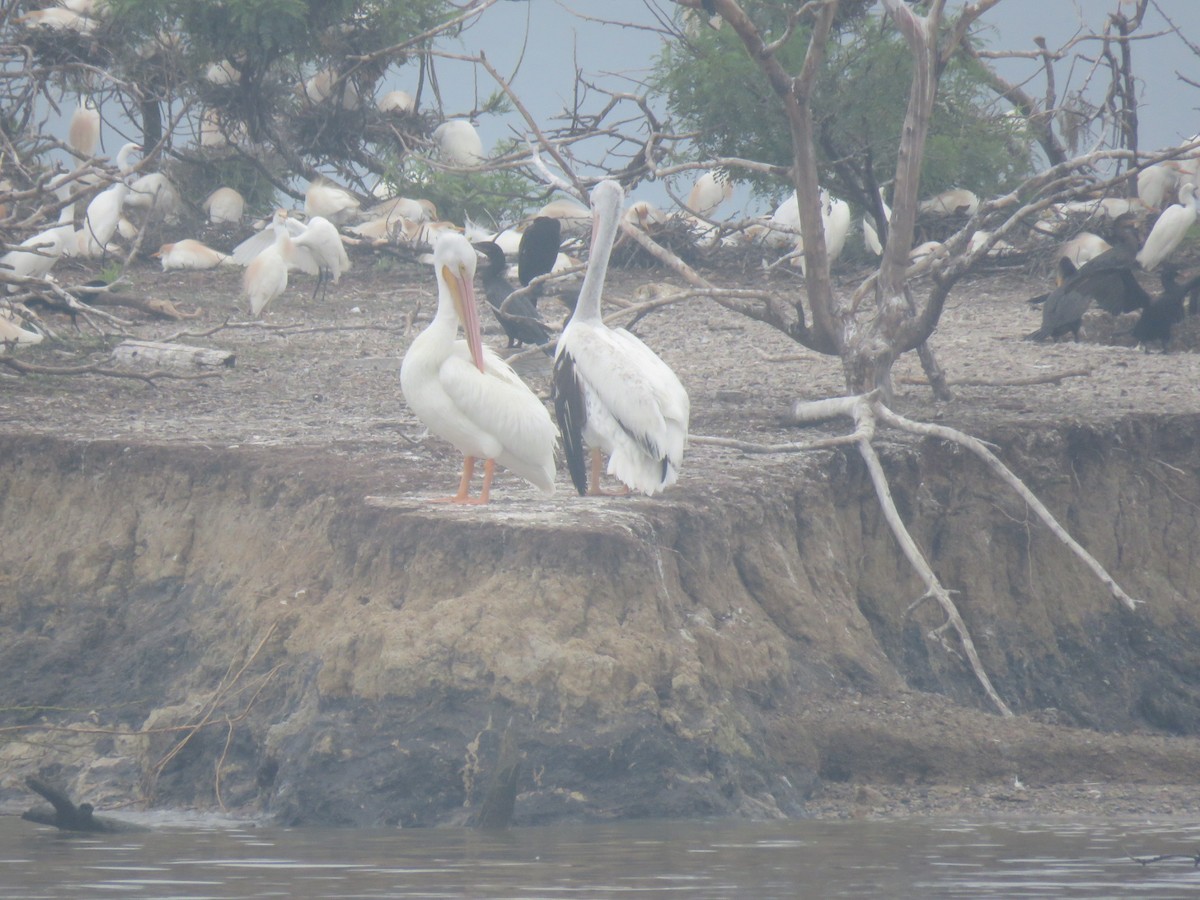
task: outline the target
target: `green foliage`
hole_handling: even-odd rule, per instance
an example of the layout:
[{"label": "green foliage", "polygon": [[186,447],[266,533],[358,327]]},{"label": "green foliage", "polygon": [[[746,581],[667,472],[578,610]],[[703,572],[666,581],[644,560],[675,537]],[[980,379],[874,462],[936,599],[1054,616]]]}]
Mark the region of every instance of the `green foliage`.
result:
[{"label": "green foliage", "polygon": [[[900,133],[907,106],[912,62],[907,46],[887,20],[874,13],[846,18],[827,46],[827,57],[812,102],[822,184],[843,197],[861,197],[868,169],[876,183],[886,183],[894,174]],[[683,130],[694,132],[698,156],[739,156],[788,167],[792,162],[791,134],[782,106],[731,28],[704,29],[685,43],[667,45],[657,63],[655,83],[665,93],[670,110],[683,122]],[[984,196],[1008,188],[1032,170],[1028,144],[1015,138],[1009,122],[988,112],[982,78],[975,68],[955,59],[942,75],[922,172],[923,193],[932,194],[950,187],[965,186]],[[783,11],[777,3],[747,4],[750,14],[769,39],[781,29]],[[800,28],[777,55],[788,72],[799,73],[810,33]],[[776,197],[784,186],[764,176],[734,174],[749,180],[758,195]]]},{"label": "green foliage", "polygon": [[[294,140],[279,123],[281,117],[306,107],[296,88],[307,77],[320,70],[331,69],[362,96],[369,97],[388,66],[403,66],[409,58],[401,53],[381,53],[444,20],[451,8],[446,0],[110,0],[113,21],[121,23],[119,32],[111,31],[104,37],[112,46],[120,74],[135,82],[159,101],[200,100],[205,107],[219,110],[228,121],[244,123],[251,140]],[[231,64],[236,76],[231,83],[215,85],[205,80],[205,71],[214,64]],[[162,35],[175,36],[164,43]]]},{"label": "green foliage", "polygon": [[435,204],[442,219],[462,223],[468,218],[479,223],[509,223],[518,220],[526,211],[540,187],[518,170],[504,169],[489,172],[467,173],[440,171],[421,161],[412,160],[406,163],[396,185],[398,192],[429,199]]}]

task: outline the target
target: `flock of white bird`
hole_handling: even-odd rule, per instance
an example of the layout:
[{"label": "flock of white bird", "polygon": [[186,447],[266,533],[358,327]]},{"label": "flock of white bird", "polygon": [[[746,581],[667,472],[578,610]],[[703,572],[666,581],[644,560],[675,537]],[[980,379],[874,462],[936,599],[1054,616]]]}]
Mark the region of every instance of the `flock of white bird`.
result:
[{"label": "flock of white bird", "polygon": [[[642,199],[626,205],[616,182],[602,182],[593,193],[593,209],[568,198],[550,202],[534,215],[558,218],[564,235],[580,235],[593,226],[589,262],[575,311],[555,344],[554,401],[559,427],[556,434],[545,407],[503,360],[483,346],[472,284],[477,256],[471,241],[494,240],[509,257],[517,255],[521,226],[497,232],[440,220],[434,204],[418,198],[387,197],[365,206],[353,192],[322,179],[308,185],[302,218],[281,209],[253,236],[226,253],[189,238],[162,245],[155,254],[164,270],[243,266],[242,297],[254,317],[260,316],[288,289],[290,272],[300,271],[317,277],[316,292],[336,283],[351,266],[345,244],[408,243],[432,248],[440,303],[432,323],[410,346],[401,371],[403,391],[414,413],[464,454],[465,464],[456,502],[487,502],[496,463],[517,473],[542,491],[553,491],[555,447],[560,433],[572,480],[580,493],[600,493],[601,453],[609,455],[608,472],[630,489],[653,495],[676,481],[687,437],[688,397],[677,377],[654,353],[627,331],[606,328],[600,317],[602,285],[620,219],[647,230],[681,221],[700,245],[749,244],[771,249],[802,269],[804,240],[794,192],[770,214],[725,228],[714,217],[734,190],[725,174],[710,170],[695,180],[683,210],[668,215]],[[110,185],[89,200],[77,228],[72,188],[96,186],[85,178],[60,178],[49,183],[64,205],[57,224],[32,236],[0,258],[15,291],[25,279],[46,279],[59,257],[104,258],[117,237],[137,234],[124,211],[153,209],[168,216],[183,209],[178,190],[161,172],[133,176],[132,158],[142,149],[132,142],[119,149]],[[1177,248],[1200,213],[1200,155],[1192,154],[1145,168],[1139,177],[1137,199],[1102,198],[1057,206],[1034,232],[1052,239],[1081,215],[1158,214],[1136,261],[1151,272]],[[443,161],[450,166],[479,167],[488,159],[471,122],[451,118],[434,130],[433,140]],[[822,190],[820,215],[830,262],[841,256],[852,226],[850,205]],[[94,158],[101,121],[94,107],[83,99],[70,120],[66,142],[81,159]],[[247,204],[237,190],[221,186],[200,203],[211,224],[243,223]],[[923,201],[923,215],[966,217],[979,209],[979,197],[961,188]],[[1085,231],[1062,243],[1058,253],[1077,267],[1109,248],[1102,238]],[[39,342],[43,336],[0,312],[0,349]],[[869,217],[862,218],[863,246],[876,255],[883,249]],[[479,498],[470,497],[469,486],[476,459],[485,461],[485,481]],[[378,102],[404,112],[412,110],[412,96],[395,90]],[[331,83],[314,76],[303,88],[310,97],[326,97]],[[912,248],[913,259],[939,251],[937,244]],[[574,265],[576,260],[561,252],[555,269]],[[213,81],[230,75],[218,65],[206,76]],[[83,5],[62,10],[86,16]]]}]

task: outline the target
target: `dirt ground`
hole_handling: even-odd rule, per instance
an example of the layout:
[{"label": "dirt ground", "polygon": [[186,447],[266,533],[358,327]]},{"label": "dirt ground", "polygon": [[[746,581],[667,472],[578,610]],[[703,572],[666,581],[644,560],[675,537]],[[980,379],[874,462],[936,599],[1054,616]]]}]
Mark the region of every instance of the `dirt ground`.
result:
[{"label": "dirt ground", "polygon": [[[21,361],[50,367],[104,361],[123,336],[208,347],[237,355],[233,366],[212,370],[179,370],[189,378],[144,381],[96,376],[19,375],[0,367],[0,428],[77,440],[113,439],[135,443],[275,447],[281,453],[314,448],[377,472],[381,492],[446,493],[457,481],[459,459],[453,448],[425,435],[400,395],[398,368],[409,339],[426,323],[436,304],[432,271],[409,253],[354,250],[351,271],[321,299],[312,298],[312,279],[297,276],[260,322],[251,322],[239,294],[241,269],[163,272],[147,261],[129,267],[122,293],[169,301],[195,318],[171,322],[122,306],[104,307],[126,324],[80,319],[77,332],[65,316],[50,313],[45,322],[58,338],[20,352]],[[1167,415],[1200,413],[1200,317],[1191,317],[1179,328],[1171,353],[1143,352],[1121,336],[1134,321],[1090,313],[1080,343],[1037,344],[1020,339],[1039,325],[1040,313],[1024,300],[1049,288],[1045,266],[1020,261],[994,267],[959,284],[931,343],[956,392],[952,401],[934,400],[912,354],[897,365],[897,409],[910,417],[959,427],[983,436],[1006,425],[1032,429],[1073,421],[1098,422],[1137,413]],[[998,719],[930,698],[914,703],[831,697],[822,733],[831,744],[848,739],[828,722],[841,720],[841,728],[891,735],[907,729],[911,754],[932,754],[949,719],[964,741],[960,773],[945,773],[946,787],[905,783],[900,763],[880,763],[872,784],[828,778],[808,808],[817,815],[838,816],[981,813],[1053,815],[1200,814],[1200,798],[1191,782],[1200,752],[1190,738],[1095,734],[1097,750],[1123,759],[1121,781],[1070,784],[1062,775],[1078,738],[1059,743],[1053,724],[1020,717],[1002,728],[1046,753],[1042,768],[1007,768],[992,755]],[[792,403],[843,394],[839,362],[802,349],[785,336],[703,298],[663,307],[637,322],[636,332],[676,370],[691,395],[691,434],[773,444],[840,432],[842,422],[800,431],[784,421]],[[732,454],[697,440],[690,447],[676,492],[697,484],[768,483],[782,456]],[[785,296],[801,289],[797,275],[747,259],[700,271],[719,285],[770,289]],[[659,269],[632,267],[613,271],[606,297],[609,310],[682,284]],[[536,351],[519,356],[517,367],[542,397],[548,397],[549,361]],[[494,496],[500,505],[534,496],[517,478],[500,475]],[[98,268],[63,262],[55,272],[62,284],[85,282]],[[485,313],[486,340],[499,350],[505,341],[493,317]],[[853,290],[857,272],[849,266],[834,273],[840,290]],[[240,235],[207,235],[209,244],[227,250]],[[543,299],[546,320],[557,322],[566,309]],[[570,491],[564,471],[558,488]]]}]

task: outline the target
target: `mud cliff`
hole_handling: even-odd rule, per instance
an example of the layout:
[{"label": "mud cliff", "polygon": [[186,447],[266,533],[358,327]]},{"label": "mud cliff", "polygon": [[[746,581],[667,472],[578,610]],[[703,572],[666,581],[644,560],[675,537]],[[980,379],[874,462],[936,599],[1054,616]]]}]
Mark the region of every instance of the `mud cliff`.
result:
[{"label": "mud cliff", "polygon": [[[541,499],[516,491],[484,510],[430,506],[368,464],[313,447],[225,448],[11,435],[0,437],[0,668],[6,686],[0,743],[0,800],[16,802],[21,774],[47,772],[98,804],[130,800],[263,814],[284,823],[435,825],[468,821],[478,808],[507,729],[521,754],[515,822],[636,816],[797,815],[822,781],[946,780],[1003,776],[1017,765],[1044,778],[1096,776],[1188,777],[1197,750],[1165,735],[1194,735],[1200,727],[1200,541],[1200,416],[1128,416],[1109,422],[994,431],[1003,456],[1142,606],[1128,612],[972,456],[931,441],[884,444],[884,459],[904,518],[956,599],[999,692],[1020,716],[1004,722],[993,714],[951,639],[931,635],[943,620],[898,552],[854,451],[729,461],[738,478],[688,479],[663,498]],[[869,716],[867,706],[932,715],[922,728]],[[1137,732],[1156,744],[1106,746],[1101,739]]]}]

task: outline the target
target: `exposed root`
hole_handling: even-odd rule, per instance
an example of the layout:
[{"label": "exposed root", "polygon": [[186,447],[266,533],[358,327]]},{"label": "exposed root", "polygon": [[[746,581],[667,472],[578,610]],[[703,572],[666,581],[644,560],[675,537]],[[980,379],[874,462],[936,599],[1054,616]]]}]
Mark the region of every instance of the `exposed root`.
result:
[{"label": "exposed root", "polygon": [[955,429],[913,421],[895,413],[883,405],[878,391],[863,395],[830,398],[818,401],[796,403],[792,413],[793,422],[808,424],[842,416],[853,418],[856,427],[852,434],[810,442],[763,445],[734,439],[692,436],[691,443],[731,448],[749,453],[786,453],[825,448],[853,443],[864,460],[884,516],[904,555],[925,585],[926,593],[909,607],[910,611],[928,598],[936,599],[946,618],[942,625],[930,632],[928,637],[939,641],[951,653],[955,652],[945,639],[946,631],[952,630],[973,673],[986,694],[1002,715],[1011,716],[1012,712],[993,686],[979,656],[970,633],[953,600],[953,592],[942,585],[905,525],[895,506],[883,467],[873,445],[877,425],[881,423],[918,435],[936,437],[965,447],[981,459],[995,475],[1015,490],[1049,529],[1077,556],[1127,609],[1135,610],[1137,602],[1120,587],[1099,562],[1074,540],[1030,489],[980,440]]}]

